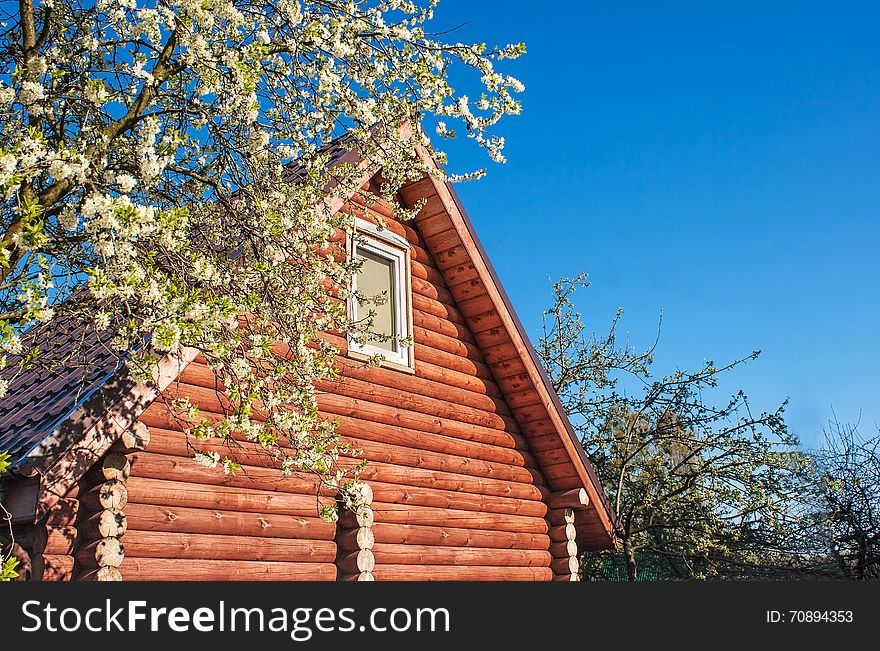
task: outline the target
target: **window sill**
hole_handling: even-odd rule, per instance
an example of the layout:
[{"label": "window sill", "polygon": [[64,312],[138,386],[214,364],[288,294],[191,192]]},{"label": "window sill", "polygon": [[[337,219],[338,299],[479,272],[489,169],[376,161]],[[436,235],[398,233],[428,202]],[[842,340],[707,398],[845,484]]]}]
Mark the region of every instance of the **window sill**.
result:
[{"label": "window sill", "polygon": [[[377,368],[385,368],[413,375],[415,374],[414,361],[411,365],[407,365],[394,361],[382,360]],[[373,358],[370,355],[359,351],[349,349],[347,351],[345,356],[356,361],[367,362]]]}]

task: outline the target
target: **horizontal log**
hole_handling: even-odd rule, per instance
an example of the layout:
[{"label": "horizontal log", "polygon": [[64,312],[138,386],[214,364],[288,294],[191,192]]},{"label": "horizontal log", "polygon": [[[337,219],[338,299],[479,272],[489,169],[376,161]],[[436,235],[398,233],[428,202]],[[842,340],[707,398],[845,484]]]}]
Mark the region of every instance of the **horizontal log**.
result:
[{"label": "horizontal log", "polygon": [[85,539],[93,540],[108,537],[119,537],[123,536],[127,528],[127,517],[123,512],[111,509],[105,509],[94,514],[78,527]]},{"label": "horizontal log", "polygon": [[[351,436],[345,435],[352,430],[348,423],[344,424],[340,423],[341,442],[361,451],[361,457],[371,462],[380,462],[420,469],[526,484],[542,484],[542,478],[538,472],[533,469],[466,457],[455,454],[405,447],[371,439],[379,437],[376,431],[361,434],[360,426],[358,434]],[[431,446],[443,442],[437,441],[430,441]],[[413,437],[403,435],[409,440]],[[369,435],[370,439],[363,439]]]},{"label": "horizontal log", "polygon": [[124,547],[119,538],[113,537],[108,537],[85,545],[76,551],[75,558],[84,568],[95,569],[106,566],[115,567],[119,567],[124,559]]},{"label": "horizontal log", "polygon": [[78,577],[78,580],[83,581],[110,582],[123,581],[123,576],[117,567],[105,566],[97,569],[85,572]]},{"label": "horizontal log", "polygon": [[433,283],[425,278],[421,278],[413,274],[411,277],[411,286],[413,293],[428,297],[447,305],[455,305],[455,299],[445,286]]},{"label": "horizontal log", "polygon": [[374,575],[370,572],[360,572],[362,573],[350,574],[340,574],[338,581],[375,581]]},{"label": "horizontal log", "polygon": [[42,554],[43,568],[41,581],[71,581],[73,574],[74,560],[72,556],[68,555]]},{"label": "horizontal log", "polygon": [[217,535],[201,533],[181,533],[158,531],[132,530],[125,535],[125,551],[127,558],[172,558],[202,560],[234,560],[333,563],[337,553],[337,546],[333,541],[325,540],[274,538],[258,536]]},{"label": "horizontal log", "polygon": [[498,388],[491,380],[478,377],[470,373],[464,373],[428,363],[420,359],[414,376],[410,374],[405,376],[380,368],[365,366],[345,358],[338,358],[339,369],[346,375],[353,375],[369,382],[394,388],[399,388],[421,395],[436,396],[439,390],[447,391],[450,397],[476,408],[499,413],[509,417],[511,413]]},{"label": "horizontal log", "polygon": [[[457,403],[459,390],[436,386],[431,397],[410,391],[379,385],[353,377],[347,377],[343,380],[318,382],[317,386],[319,401],[326,396],[351,398],[372,404],[371,411],[381,411],[394,413],[399,409],[405,409],[419,422],[423,423],[437,417],[447,419],[460,429],[475,425],[491,432],[495,430],[518,432],[518,427],[511,417]],[[185,396],[201,410],[221,414],[230,406],[222,390],[181,382],[174,385],[174,389]],[[373,369],[382,371],[386,369]]]},{"label": "horizontal log", "polygon": [[[486,476],[491,476],[536,484],[541,476],[533,470],[538,466],[532,456],[527,451],[460,439],[440,434],[434,434],[392,425],[378,423],[363,419],[338,415],[338,433],[346,436],[388,445],[384,457],[389,458],[388,452],[398,450],[402,459],[412,459],[406,455],[428,453],[424,459],[432,459],[436,465],[434,469]],[[457,459],[475,469],[471,472],[456,468]],[[445,456],[433,456],[429,453],[437,453]],[[384,448],[374,447],[377,452]]]},{"label": "horizontal log", "polygon": [[569,508],[582,509],[587,507],[590,502],[586,490],[583,488],[576,489],[552,493],[549,499],[549,506],[553,509]]},{"label": "horizontal log", "polygon": [[553,558],[547,551],[533,550],[463,547],[447,547],[401,544],[382,544],[374,545],[373,553],[379,565],[424,565],[521,566],[548,567]]},{"label": "horizontal log", "polygon": [[426,507],[413,508],[407,505],[381,503],[377,501],[373,504],[377,523],[407,524],[441,526],[527,533],[543,534],[548,532],[548,524],[543,518],[496,514],[489,514],[453,509]]},{"label": "horizontal log", "polygon": [[[14,529],[14,537],[16,542],[33,556],[46,550],[48,539],[48,535],[47,528],[42,524],[17,525]],[[68,530],[72,532],[74,539],[77,531],[71,526]]]},{"label": "horizontal log", "polygon": [[418,327],[466,342],[471,344],[475,343],[474,338],[470,331],[465,326],[433,314],[419,310],[413,309],[413,324]]},{"label": "horizontal log", "polygon": [[415,487],[433,488],[448,491],[457,491],[482,495],[513,498],[536,501],[542,501],[547,491],[544,487],[520,483],[466,475],[387,464],[373,461],[361,473],[361,478],[373,482],[382,482],[402,484]]},{"label": "horizontal log", "polygon": [[460,283],[478,278],[479,275],[472,261],[447,269],[443,275],[448,286],[451,287]]},{"label": "horizontal log", "polygon": [[[326,414],[327,418],[338,417],[338,431],[348,442],[357,437],[359,446],[364,449],[366,458],[377,461],[394,462],[405,465],[529,483],[542,483],[543,477],[534,468],[536,462],[528,452],[409,429],[352,417]],[[168,445],[172,445],[175,456],[190,457],[191,451],[187,448],[186,437],[182,432],[154,425],[153,430],[153,442],[150,452],[170,454]],[[154,423],[172,424],[173,420],[169,413],[161,414],[158,407],[151,407],[145,417]],[[233,438],[261,454],[266,454],[242,435],[233,434]]]},{"label": "horizontal log", "polygon": [[347,574],[355,574],[363,572],[370,572],[375,568],[376,562],[373,551],[366,549],[362,549],[357,551],[345,553],[339,557],[336,562],[339,572]]},{"label": "horizontal log", "polygon": [[88,490],[84,491],[79,498],[84,507],[92,511],[96,511],[108,509],[122,510],[128,502],[128,491],[125,483],[119,480],[110,480],[99,484]]},{"label": "horizontal log", "polygon": [[[319,398],[324,393],[355,398],[370,401],[376,404],[402,408],[415,412],[448,419],[482,427],[519,433],[518,427],[511,417],[468,406],[459,402],[461,390],[445,388],[441,386],[434,387],[433,397],[397,388],[386,387],[347,375],[343,380],[317,383]],[[412,378],[415,383],[419,378]]]},{"label": "horizontal log", "polygon": [[340,526],[348,528],[367,528],[372,526],[374,522],[374,512],[370,505],[362,505],[354,511],[350,510],[341,510],[339,514],[339,522]]},{"label": "horizontal log", "polygon": [[416,361],[423,361],[452,370],[473,375],[486,380],[493,380],[493,370],[484,362],[444,351],[414,341],[413,345]]},{"label": "horizontal log", "polygon": [[124,454],[116,452],[111,452],[104,457],[101,464],[101,473],[106,481],[112,480],[125,481],[130,473],[130,464],[127,458]]},{"label": "horizontal log", "polygon": [[247,467],[235,475],[227,475],[221,470],[207,468],[196,463],[192,458],[164,455],[148,452],[137,453],[133,463],[134,472],[137,477],[141,477],[219,486],[231,486],[235,487],[313,496],[317,493],[318,483],[316,479],[299,475],[283,477],[278,469],[252,466]]},{"label": "horizontal log", "polygon": [[550,523],[554,525],[558,525],[571,524],[575,522],[575,514],[574,510],[568,507],[563,508],[551,509],[546,517]]},{"label": "horizontal log", "polygon": [[564,558],[554,559],[550,565],[551,568],[555,574],[577,574],[579,567],[578,559],[574,556]]},{"label": "horizontal log", "polygon": [[265,513],[248,513],[211,509],[204,509],[170,506],[158,506],[129,503],[126,509],[126,517],[130,526],[139,530],[207,534],[220,534],[318,540],[332,540],[335,532],[335,525],[314,517],[290,516]]},{"label": "horizontal log", "polygon": [[120,438],[121,447],[126,450],[130,451],[145,450],[149,444],[150,440],[150,431],[148,426],[141,422],[136,422],[133,426],[125,430],[122,434]]},{"label": "horizontal log", "polygon": [[443,334],[414,324],[412,335],[414,342],[437,350],[484,364],[490,363],[484,357],[480,348],[474,343],[470,343],[459,338]]},{"label": "horizontal log", "polygon": [[449,321],[466,327],[467,322],[464,316],[459,311],[459,310],[451,305],[442,303],[427,296],[416,294],[412,294],[412,300],[413,310],[417,309],[428,314],[431,314]]},{"label": "horizontal log", "polygon": [[563,525],[557,525],[550,527],[548,534],[553,542],[560,542],[568,540],[575,540],[577,535],[577,530],[574,524],[567,524]]},{"label": "horizontal log", "polygon": [[[332,416],[344,416],[425,432],[439,434],[456,439],[527,451],[528,445],[522,435],[406,409],[379,404],[368,400],[327,393],[318,395],[319,408]],[[223,418],[219,396],[214,390],[182,384],[176,385],[175,394],[168,394],[170,398],[176,397],[178,387],[180,395],[186,396],[201,409],[202,415],[210,420],[219,420]],[[180,424],[162,403],[154,403],[141,415],[141,420],[155,427],[171,430],[180,429]],[[256,415],[253,420],[261,420]]]},{"label": "horizontal log", "polygon": [[[277,515],[314,516],[318,514],[319,502],[316,496],[224,486],[213,486],[196,483],[159,480],[135,476],[128,480],[129,495],[132,502],[144,504],[249,512],[261,512]],[[327,504],[333,503],[329,498],[321,498],[321,502]]]},{"label": "horizontal log", "polygon": [[338,395],[322,394],[318,396],[319,409],[332,414],[346,416],[438,434],[442,434],[450,437],[527,451],[529,446],[521,435],[487,427],[471,424],[405,409],[376,404],[366,400]]},{"label": "horizontal log", "polygon": [[78,533],[76,528],[72,527],[53,527],[48,528],[47,533],[42,550],[33,550],[51,555],[70,555],[73,551],[75,544],[78,539]]},{"label": "horizontal log", "polygon": [[475,494],[456,491],[448,491],[419,487],[373,482],[375,500],[382,502],[412,505],[414,509],[424,506],[459,509],[479,512],[542,517],[547,514],[547,506],[543,502]]},{"label": "horizontal log", "polygon": [[329,563],[314,563],[263,561],[202,560],[195,564],[190,559],[169,558],[128,558],[121,568],[126,580],[159,581],[240,581],[263,580],[304,581],[335,581],[337,572],[336,567]]},{"label": "horizontal log", "polygon": [[503,394],[499,387],[491,380],[439,366],[420,359],[416,367],[416,376],[439,382],[446,385],[493,397],[499,400],[503,400]]},{"label": "horizontal log", "polygon": [[557,581],[572,582],[580,580],[577,574],[554,574],[553,581]]},{"label": "horizontal log", "polygon": [[78,498],[72,497],[65,497],[58,500],[48,511],[46,518],[46,526],[50,528],[53,527],[62,527],[73,526],[77,519],[80,503]]},{"label": "horizontal log", "polygon": [[439,526],[399,524],[376,522],[372,527],[375,543],[403,544],[457,547],[488,547],[500,549],[523,549],[548,550],[550,543],[549,537],[545,534],[460,528],[443,525]]},{"label": "horizontal log", "polygon": [[577,544],[574,540],[564,540],[566,541],[555,542],[551,544],[549,551],[554,558],[561,558],[576,557],[578,553]]},{"label": "horizontal log", "polygon": [[342,533],[337,532],[336,543],[338,549],[350,551],[361,549],[372,549],[376,540],[371,527],[359,527]]},{"label": "horizontal log", "polygon": [[426,565],[387,565],[379,564],[372,572],[377,581],[549,581],[554,576],[549,568],[537,567],[502,567],[480,566],[448,566]]}]

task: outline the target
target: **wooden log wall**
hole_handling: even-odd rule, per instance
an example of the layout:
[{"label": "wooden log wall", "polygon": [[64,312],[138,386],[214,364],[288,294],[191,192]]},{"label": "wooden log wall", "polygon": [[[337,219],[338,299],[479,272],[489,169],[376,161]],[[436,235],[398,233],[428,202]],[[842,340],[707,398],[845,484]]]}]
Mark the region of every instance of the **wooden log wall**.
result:
[{"label": "wooden log wall", "polygon": [[[450,580],[551,580],[558,572],[559,550],[551,545],[574,537],[559,538],[557,523],[545,479],[487,362],[487,347],[478,345],[419,232],[410,224],[396,221],[388,204],[358,209],[382,220],[390,230],[406,238],[411,246],[415,368],[412,373],[386,368],[369,368],[343,356],[340,362],[345,381],[319,385],[319,408],[325,417],[338,419],[342,439],[363,450],[370,463],[362,476],[372,490],[370,506],[355,514],[344,515],[336,526],[316,517],[318,496],[316,482],[308,477],[283,478],[270,460],[252,448],[234,452],[244,468],[233,476],[195,464],[181,428],[159,399],[139,419],[150,431],[150,447],[127,455],[131,471],[126,480],[124,550],[107,543],[99,551],[97,534],[113,524],[87,519],[90,541],[77,550],[77,563],[98,565],[125,556],[118,570],[129,580],[179,579]],[[169,396],[185,395],[210,418],[221,418],[223,403],[207,365],[196,359],[169,390]],[[87,499],[90,509],[112,510],[120,496],[109,488],[96,490],[90,485]]]},{"label": "wooden log wall", "polygon": [[75,560],[73,575],[78,580],[101,581],[119,581],[123,579],[121,567],[125,557],[125,544],[123,538],[128,528],[128,520],[125,512],[129,499],[127,482],[131,473],[131,457],[144,450],[150,441],[150,430],[145,424],[137,422],[125,432],[98,464],[88,471],[78,484],[80,508],[72,555]]},{"label": "wooden log wall", "polygon": [[26,531],[16,531],[16,538],[30,553],[32,568],[32,580],[53,581],[70,581],[74,576],[75,560],[73,554],[77,535],[77,520],[80,509],[79,488],[75,484],[50,510],[42,521],[28,527]]},{"label": "wooden log wall", "polygon": [[375,557],[372,550],[374,546],[374,536],[371,528],[376,518],[372,509],[373,492],[369,484],[365,484],[363,493],[364,503],[356,512],[343,512],[338,523],[336,536],[337,554],[336,564],[339,569],[339,580],[346,581],[375,581],[372,571],[375,567]]},{"label": "wooden log wall", "polygon": [[579,552],[576,540],[577,532],[576,521],[578,517],[582,517],[590,503],[586,492],[582,487],[558,492],[551,494],[548,501],[550,512],[549,520],[555,527],[555,538],[550,550],[554,559],[551,565],[554,572],[554,580],[561,581],[576,581],[580,580]]},{"label": "wooden log wall", "polygon": [[[283,478],[265,456],[252,451],[244,468],[234,476],[196,464],[184,434],[161,400],[148,407],[138,423],[149,430],[149,446],[126,451],[131,470],[126,482],[124,561],[119,568],[126,580],[336,580],[335,525],[317,517],[319,499],[315,480],[298,476]],[[91,501],[99,501],[99,497],[92,494]],[[80,553],[91,555],[91,548]]]},{"label": "wooden log wall", "polygon": [[549,580],[553,578],[547,484],[488,364],[484,349],[477,343],[415,223],[395,221],[390,205],[380,202],[369,209],[361,205],[360,214],[383,222],[391,231],[406,238],[411,248],[415,367],[412,376],[386,369],[346,367],[342,385],[319,387],[327,393],[318,397],[322,412],[339,417],[339,430],[346,439],[363,451],[370,462],[364,476],[372,486],[374,519],[371,538],[375,580]]}]

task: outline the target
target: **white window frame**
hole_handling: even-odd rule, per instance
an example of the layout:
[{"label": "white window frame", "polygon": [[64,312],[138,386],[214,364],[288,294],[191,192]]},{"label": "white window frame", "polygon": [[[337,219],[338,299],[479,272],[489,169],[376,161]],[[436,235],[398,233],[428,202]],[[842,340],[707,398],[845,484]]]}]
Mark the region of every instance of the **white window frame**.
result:
[{"label": "white window frame", "polygon": [[[350,254],[353,260],[357,255],[358,249],[362,248],[393,263],[394,277],[394,286],[395,324],[399,339],[412,338],[412,309],[410,279],[410,244],[403,238],[387,229],[381,229],[374,223],[358,218],[355,223],[355,232],[350,239]],[[412,372],[414,368],[413,345],[399,345],[396,352],[382,348],[370,342],[360,343],[349,337],[348,344],[349,354],[354,357],[362,356],[367,357],[382,356],[382,365]],[[354,321],[358,320],[358,302],[353,294],[349,302],[349,312]],[[353,281],[353,290],[357,292],[357,273]]]}]

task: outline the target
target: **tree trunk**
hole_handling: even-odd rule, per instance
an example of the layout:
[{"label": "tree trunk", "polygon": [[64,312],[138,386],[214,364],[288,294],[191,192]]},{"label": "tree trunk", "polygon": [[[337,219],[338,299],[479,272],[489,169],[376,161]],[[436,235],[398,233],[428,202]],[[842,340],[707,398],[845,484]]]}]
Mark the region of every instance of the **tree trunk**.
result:
[{"label": "tree trunk", "polygon": [[627,538],[623,542],[628,581],[635,582],[637,579],[637,565],[634,547],[633,546],[631,540]]}]

